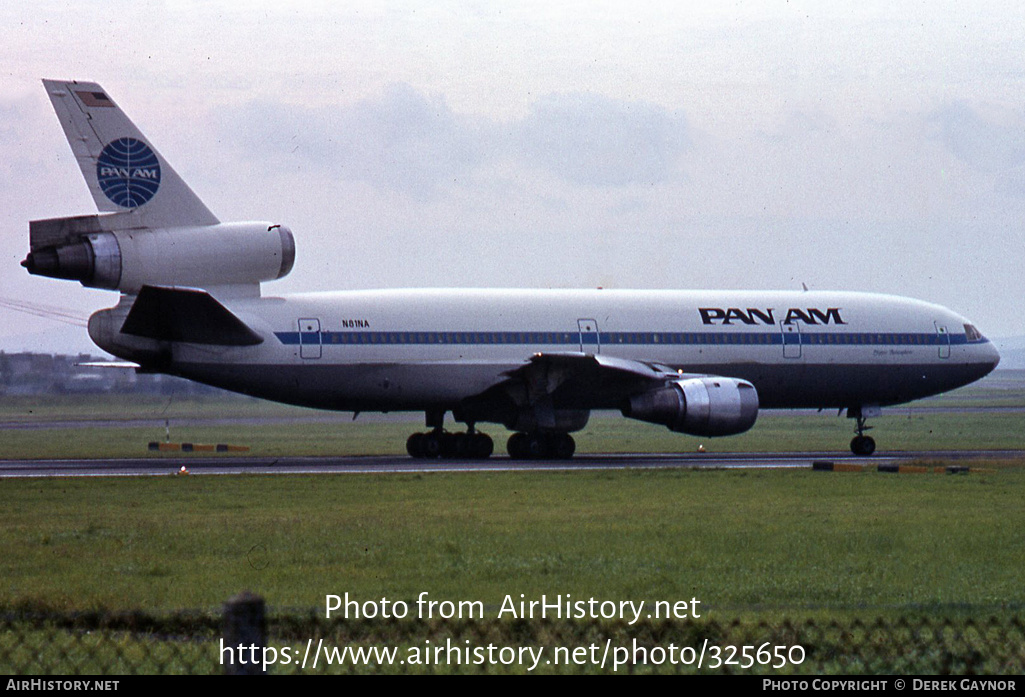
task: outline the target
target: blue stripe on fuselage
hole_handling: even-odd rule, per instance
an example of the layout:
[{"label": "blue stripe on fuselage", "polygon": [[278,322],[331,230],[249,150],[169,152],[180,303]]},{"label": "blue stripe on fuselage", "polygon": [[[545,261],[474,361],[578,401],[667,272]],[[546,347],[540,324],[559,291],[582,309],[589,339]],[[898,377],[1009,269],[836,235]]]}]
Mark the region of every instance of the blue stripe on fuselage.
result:
[{"label": "blue stripe on fuselage", "polygon": [[[323,331],[318,334],[293,332],[275,332],[275,336],[285,345],[313,344],[330,345],[552,345],[581,346],[581,334],[577,332],[443,332],[418,331],[408,332],[356,331]],[[784,335],[779,332],[603,332],[582,334],[583,343],[606,346],[629,345],[779,345],[784,344]],[[933,346],[989,343],[987,338],[969,342],[965,334],[909,333],[809,332],[786,334],[786,344],[850,346]]]}]

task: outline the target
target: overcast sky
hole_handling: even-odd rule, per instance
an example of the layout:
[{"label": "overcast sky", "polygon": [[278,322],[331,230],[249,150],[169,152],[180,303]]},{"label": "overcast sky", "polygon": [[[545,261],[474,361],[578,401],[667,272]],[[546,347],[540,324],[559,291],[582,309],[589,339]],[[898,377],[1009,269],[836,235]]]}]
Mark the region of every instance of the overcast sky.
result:
[{"label": "overcast sky", "polygon": [[[22,268],[29,220],[96,212],[40,81],[42,77],[94,80],[103,85],[221,220],[271,220],[292,226],[299,251],[292,276],[264,287],[266,293],[375,287],[452,286],[659,288],[846,289],[907,295],[943,304],[967,316],[991,337],[1025,335],[1025,4],[1018,2],[509,2],[50,2],[0,4],[4,41],[0,53],[0,237],[0,299],[26,299],[86,316],[117,301],[115,294],[30,276]],[[0,308],[0,348],[23,348],[25,335],[51,334],[58,324]],[[69,351],[89,346],[82,329],[70,328]]]}]

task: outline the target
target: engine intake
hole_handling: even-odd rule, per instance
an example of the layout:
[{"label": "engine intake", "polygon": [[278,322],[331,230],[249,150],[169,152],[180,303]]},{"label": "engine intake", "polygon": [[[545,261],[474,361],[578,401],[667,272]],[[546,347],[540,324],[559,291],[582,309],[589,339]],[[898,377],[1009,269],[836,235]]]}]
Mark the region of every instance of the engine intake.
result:
[{"label": "engine intake", "polygon": [[756,421],[759,407],[758,395],[754,385],[747,381],[734,378],[700,377],[674,381],[664,387],[631,397],[621,410],[624,416],[652,423],[663,425],[676,432],[702,436],[726,436],[742,433],[750,429]]}]

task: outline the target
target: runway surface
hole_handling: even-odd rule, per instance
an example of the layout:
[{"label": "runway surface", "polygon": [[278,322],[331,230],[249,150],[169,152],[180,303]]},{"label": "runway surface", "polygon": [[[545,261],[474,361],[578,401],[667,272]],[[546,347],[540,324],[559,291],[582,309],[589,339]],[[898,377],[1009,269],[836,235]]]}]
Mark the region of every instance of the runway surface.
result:
[{"label": "runway surface", "polygon": [[184,465],[190,475],[228,474],[366,474],[448,472],[551,471],[647,469],[810,468],[814,462],[871,465],[908,463],[914,461],[963,461],[978,458],[1025,458],[1025,451],[975,451],[930,451],[882,452],[866,459],[835,452],[799,453],[738,453],[634,454],[580,455],[568,461],[527,461],[498,456],[485,460],[417,460],[404,456],[304,457],[269,458],[178,454],[159,457],[126,459],[0,460],[0,478],[35,477],[141,476],[168,476],[178,474]]}]

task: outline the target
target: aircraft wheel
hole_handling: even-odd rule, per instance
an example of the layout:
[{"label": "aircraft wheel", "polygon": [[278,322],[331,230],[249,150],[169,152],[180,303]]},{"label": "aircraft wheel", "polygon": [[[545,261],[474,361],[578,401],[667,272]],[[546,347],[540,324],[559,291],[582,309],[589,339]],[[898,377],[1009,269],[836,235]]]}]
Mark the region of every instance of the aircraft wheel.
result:
[{"label": "aircraft wheel", "polygon": [[449,457],[453,457],[457,459],[468,459],[472,457],[472,436],[465,433],[458,433],[451,436]]},{"label": "aircraft wheel", "polygon": [[486,459],[490,457],[494,450],[494,443],[490,436],[482,433],[476,433],[469,436],[469,457],[477,459]]},{"label": "aircraft wheel", "polygon": [[414,458],[424,458],[425,456],[423,445],[424,433],[414,433],[407,438],[406,448],[409,455]]},{"label": "aircraft wheel", "polygon": [[442,453],[442,434],[432,433],[423,434],[422,447],[423,457],[433,459],[439,457]]},{"label": "aircraft wheel", "polygon": [[869,456],[874,453],[876,446],[874,439],[868,436],[857,436],[851,440],[851,445],[850,445],[852,453],[858,456]]},{"label": "aircraft wheel", "polygon": [[511,435],[507,443],[507,450],[511,458],[516,459],[527,459],[529,456],[527,449],[526,443],[528,436],[524,433],[517,432]]},{"label": "aircraft wheel", "polygon": [[447,459],[461,458],[464,457],[465,445],[466,441],[465,434],[442,433],[439,438],[440,444],[440,457]]},{"label": "aircraft wheel", "polygon": [[572,458],[575,452],[575,440],[569,434],[561,433],[553,435],[551,446],[552,456],[557,459],[567,460]]},{"label": "aircraft wheel", "polygon": [[548,438],[542,434],[535,433],[527,435],[525,443],[527,459],[547,459],[551,450]]}]

